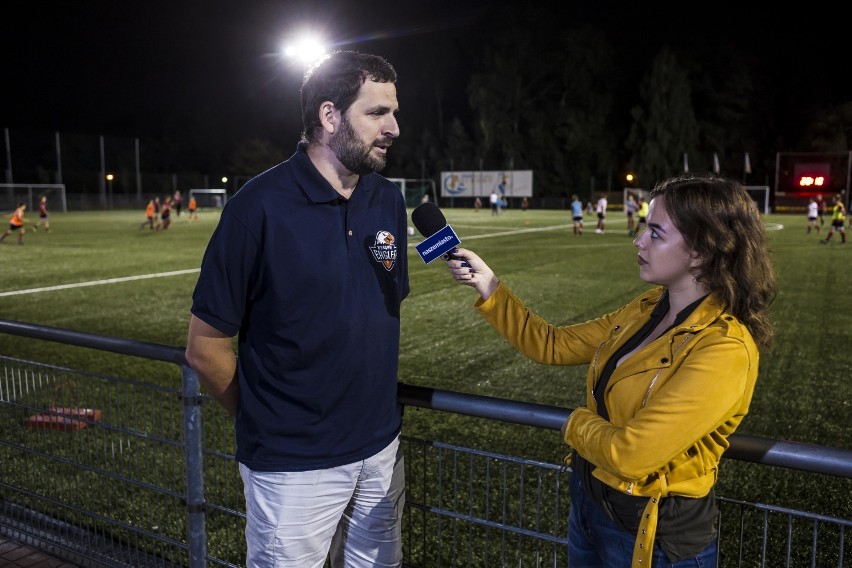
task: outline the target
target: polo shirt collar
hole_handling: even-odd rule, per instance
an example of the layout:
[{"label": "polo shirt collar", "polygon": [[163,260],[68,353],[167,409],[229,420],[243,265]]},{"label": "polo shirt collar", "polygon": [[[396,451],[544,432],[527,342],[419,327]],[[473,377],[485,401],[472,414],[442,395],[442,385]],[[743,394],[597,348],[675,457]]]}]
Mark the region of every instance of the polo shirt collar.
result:
[{"label": "polo shirt collar", "polygon": [[[299,141],[295,154],[289,159],[297,182],[310,200],[316,203],[324,203],[337,200],[341,196],[320,173],[311,161],[306,151],[307,145]],[[374,173],[359,176],[356,188],[359,191],[371,192],[377,183],[378,175]]]}]

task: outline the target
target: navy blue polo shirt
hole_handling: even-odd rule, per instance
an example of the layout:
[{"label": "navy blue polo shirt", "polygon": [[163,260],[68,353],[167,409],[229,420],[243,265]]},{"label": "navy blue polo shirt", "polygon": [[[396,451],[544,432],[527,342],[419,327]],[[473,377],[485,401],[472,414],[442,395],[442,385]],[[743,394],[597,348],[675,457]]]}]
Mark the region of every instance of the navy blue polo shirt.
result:
[{"label": "navy blue polo shirt", "polygon": [[225,334],[238,337],[238,369],[240,400],[236,420],[236,459],[255,471],[299,471],[328,468],[364,459],[384,448],[401,431],[401,409],[397,402],[397,382],[401,303],[409,291],[407,259],[407,214],[400,188],[379,174],[362,175],[349,200],[343,199],[314,167],[301,145],[292,157],[249,181],[228,201],[205,252],[191,310],[194,315]]}]

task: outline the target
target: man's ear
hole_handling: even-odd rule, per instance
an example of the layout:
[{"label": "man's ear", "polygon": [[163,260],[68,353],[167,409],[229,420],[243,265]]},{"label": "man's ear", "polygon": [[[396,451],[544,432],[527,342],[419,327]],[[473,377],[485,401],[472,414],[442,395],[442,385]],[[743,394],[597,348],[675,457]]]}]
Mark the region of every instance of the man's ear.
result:
[{"label": "man's ear", "polygon": [[330,101],[326,101],[319,106],[319,115],[320,121],[325,131],[330,134],[334,133],[339,123],[339,114],[334,104]]}]

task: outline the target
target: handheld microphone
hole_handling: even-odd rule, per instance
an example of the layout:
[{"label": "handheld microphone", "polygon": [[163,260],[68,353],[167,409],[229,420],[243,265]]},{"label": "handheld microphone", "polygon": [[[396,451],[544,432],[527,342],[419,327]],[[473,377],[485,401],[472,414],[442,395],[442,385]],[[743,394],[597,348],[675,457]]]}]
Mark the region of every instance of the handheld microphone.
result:
[{"label": "handheld microphone", "polygon": [[412,212],[411,219],[417,230],[426,238],[414,247],[426,265],[436,258],[441,257],[447,258],[450,251],[462,242],[448,224],[443,214],[433,202],[425,202],[416,207]]}]

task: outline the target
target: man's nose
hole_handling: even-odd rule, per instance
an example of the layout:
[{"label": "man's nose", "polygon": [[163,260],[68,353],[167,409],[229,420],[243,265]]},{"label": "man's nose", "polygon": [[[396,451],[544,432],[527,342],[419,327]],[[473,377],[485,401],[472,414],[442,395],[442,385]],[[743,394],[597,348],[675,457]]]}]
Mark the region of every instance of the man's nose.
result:
[{"label": "man's nose", "polygon": [[384,126],[382,134],[389,137],[395,138],[399,136],[400,132],[398,121],[394,115],[390,114],[388,117]]}]

